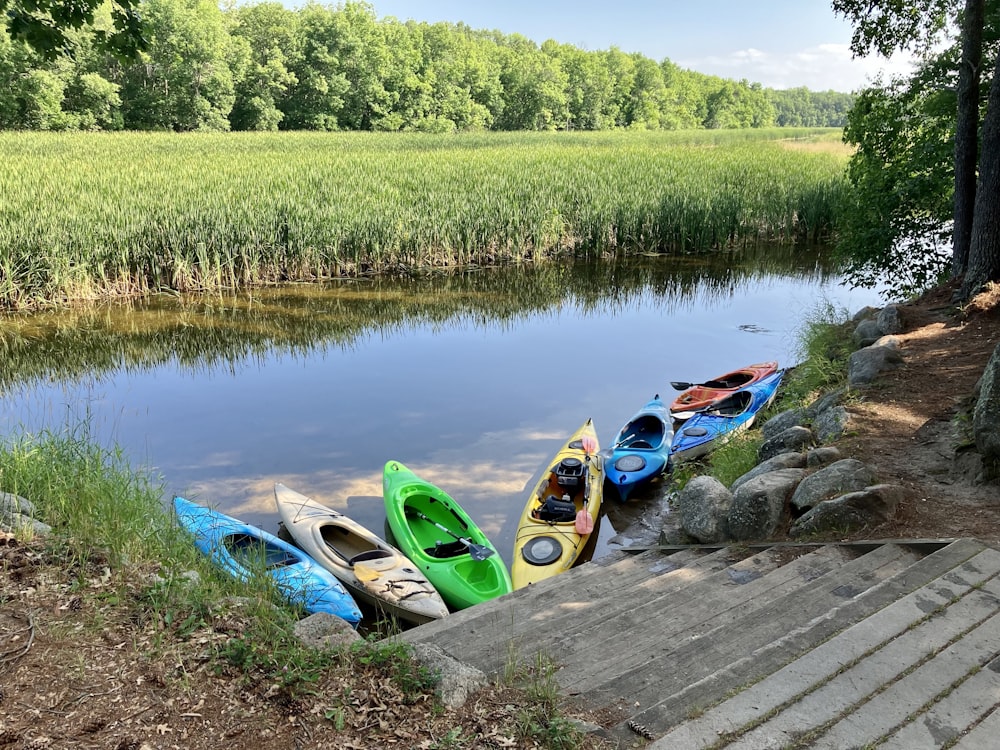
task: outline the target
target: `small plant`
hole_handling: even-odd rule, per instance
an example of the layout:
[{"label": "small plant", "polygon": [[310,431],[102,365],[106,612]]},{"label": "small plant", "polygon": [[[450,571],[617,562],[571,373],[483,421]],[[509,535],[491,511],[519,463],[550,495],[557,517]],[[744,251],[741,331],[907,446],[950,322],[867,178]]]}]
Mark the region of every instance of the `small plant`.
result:
[{"label": "small plant", "polygon": [[829,302],[822,302],[807,316],[799,332],[798,352],[801,362],[785,376],[782,386],[780,400],[783,409],[806,404],[819,392],[846,380],[848,360],[853,349],[852,330],[846,309],[838,309]]}]

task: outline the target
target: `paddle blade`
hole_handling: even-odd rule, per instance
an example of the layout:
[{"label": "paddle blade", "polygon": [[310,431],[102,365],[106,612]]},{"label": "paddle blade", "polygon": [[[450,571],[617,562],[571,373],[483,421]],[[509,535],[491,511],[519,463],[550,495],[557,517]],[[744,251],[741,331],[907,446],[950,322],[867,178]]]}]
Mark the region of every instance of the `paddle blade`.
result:
[{"label": "paddle blade", "polygon": [[481,561],[488,558],[494,554],[494,550],[488,547],[467,541],[463,539],[462,541],[466,543],[471,557],[474,561]]},{"label": "paddle blade", "polygon": [[595,454],[598,450],[598,443],[596,439],[590,435],[586,435],[581,440],[583,449],[586,454]]},{"label": "paddle blade", "polygon": [[685,390],[694,386],[694,384],[686,382],[675,381],[671,381],[670,386],[676,390]]},{"label": "paddle blade", "polygon": [[584,536],[593,532],[594,528],[594,520],[586,509],[581,509],[577,514],[575,520],[575,530],[577,534]]}]

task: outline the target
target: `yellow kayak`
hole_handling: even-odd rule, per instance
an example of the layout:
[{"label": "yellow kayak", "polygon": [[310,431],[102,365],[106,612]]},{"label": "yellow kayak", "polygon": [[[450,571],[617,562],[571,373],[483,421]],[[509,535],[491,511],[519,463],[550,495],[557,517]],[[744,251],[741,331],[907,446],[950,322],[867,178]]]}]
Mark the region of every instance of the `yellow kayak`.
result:
[{"label": "yellow kayak", "polygon": [[593,531],[602,500],[603,480],[598,441],[592,420],[588,419],[569,439],[554,457],[531,492],[517,527],[511,573],[513,587],[517,589],[568,570],[577,562]]}]

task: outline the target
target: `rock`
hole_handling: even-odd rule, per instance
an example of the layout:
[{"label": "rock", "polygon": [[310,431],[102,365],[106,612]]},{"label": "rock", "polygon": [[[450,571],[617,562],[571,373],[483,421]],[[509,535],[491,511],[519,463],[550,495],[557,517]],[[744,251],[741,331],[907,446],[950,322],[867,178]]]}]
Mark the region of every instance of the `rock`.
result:
[{"label": "rock", "polygon": [[807,464],[807,455],[799,452],[785,452],[777,455],[760,463],[752,469],[734,481],[730,487],[730,492],[735,492],[742,484],[759,475],[772,471],[790,468],[805,468]]},{"label": "rock", "polygon": [[808,476],[799,484],[791,498],[791,505],[801,511],[807,510],[835,496],[862,490],[876,481],[876,476],[872,469],[857,459],[849,458],[838,461],[823,468]]},{"label": "rock", "polygon": [[764,438],[768,439],[778,434],[791,427],[800,426],[806,423],[809,419],[804,409],[794,408],[782,412],[772,417],[761,425],[761,432]]},{"label": "rock", "polygon": [[883,523],[893,517],[899,504],[905,498],[905,489],[896,485],[883,484],[871,486],[857,492],[853,492],[819,504],[793,523],[788,533],[792,538],[818,533],[848,533]]},{"label": "rock", "polygon": [[995,349],[978,384],[979,391],[973,411],[972,428],[976,448],[982,457],[983,465],[983,481],[991,481],[1000,477],[1000,344]]},{"label": "rock", "polygon": [[719,542],[729,537],[725,522],[733,495],[723,484],[713,477],[707,476],[696,476],[689,481],[679,494],[677,502],[682,530],[702,543]]},{"label": "rock", "polygon": [[13,493],[0,492],[0,521],[11,518],[15,515],[23,515],[31,517],[35,515],[34,507],[30,501]]},{"label": "rock", "polygon": [[874,319],[880,310],[871,306],[864,306],[853,315],[852,322],[857,323],[864,319],[869,318]]},{"label": "rock", "polygon": [[883,308],[877,315],[875,319],[876,325],[883,335],[888,334],[897,334],[903,331],[903,321],[900,309],[897,305],[890,305]]},{"label": "rock", "polygon": [[848,363],[848,380],[849,386],[867,385],[874,381],[881,373],[897,368],[903,363],[903,359],[897,348],[896,340],[889,337],[888,342],[881,339],[870,346],[857,350],[850,355]]},{"label": "rock", "polygon": [[328,613],[318,612],[302,619],[295,623],[293,630],[294,636],[305,646],[321,650],[334,649],[354,643],[363,639],[347,621]]},{"label": "rock", "polygon": [[842,455],[839,449],[833,446],[826,446],[813,449],[806,453],[807,465],[808,468],[815,468],[830,464],[841,459]]},{"label": "rock", "polygon": [[810,404],[806,410],[808,419],[814,419],[823,412],[833,407],[841,404],[848,391],[846,387],[840,387],[819,397]]},{"label": "rock", "polygon": [[822,443],[834,442],[844,435],[851,421],[851,415],[844,406],[835,406],[824,410],[818,414],[812,425],[818,440]]},{"label": "rock", "polygon": [[853,333],[852,338],[856,345],[860,347],[866,347],[874,343],[883,334],[878,325],[874,319],[865,319],[859,322]]},{"label": "rock", "polygon": [[791,427],[764,441],[758,450],[758,461],[762,462],[782,453],[789,452],[798,452],[814,443],[814,435],[809,428],[802,426]]},{"label": "rock", "polygon": [[413,646],[413,657],[423,666],[437,675],[439,679],[435,692],[444,705],[450,708],[458,708],[464,705],[468,698],[487,684],[487,677],[481,670],[463,663],[446,654],[440,647],[431,644],[419,643]]},{"label": "rock", "polygon": [[743,541],[757,540],[769,538],[777,531],[784,516],[787,501],[805,474],[804,469],[779,469],[758,476],[746,482],[734,493],[726,523],[732,539]]}]

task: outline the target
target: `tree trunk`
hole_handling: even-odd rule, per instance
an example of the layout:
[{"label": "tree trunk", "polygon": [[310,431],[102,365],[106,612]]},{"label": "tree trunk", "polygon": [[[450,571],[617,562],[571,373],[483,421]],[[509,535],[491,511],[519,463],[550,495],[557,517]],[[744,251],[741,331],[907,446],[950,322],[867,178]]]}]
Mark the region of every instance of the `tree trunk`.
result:
[{"label": "tree trunk", "polygon": [[967,300],[977,293],[987,282],[1000,280],[1000,53],[994,66],[986,114],[982,130],[982,146],[968,265],[960,295],[963,300]]},{"label": "tree trunk", "polygon": [[955,179],[954,195],[952,277],[957,277],[964,273],[968,263],[975,202],[978,149],[979,101],[985,0],[966,0],[965,11],[962,23],[962,57],[959,69],[954,165]]}]

